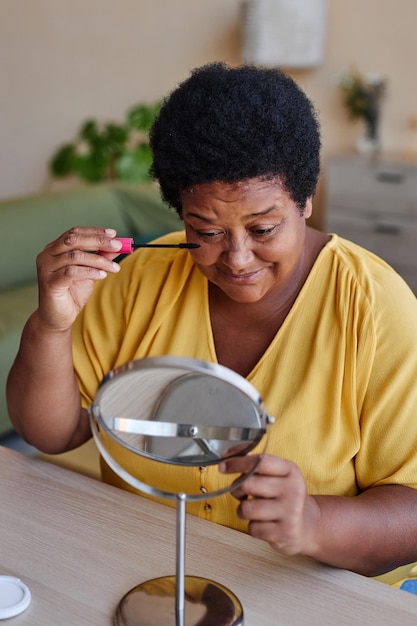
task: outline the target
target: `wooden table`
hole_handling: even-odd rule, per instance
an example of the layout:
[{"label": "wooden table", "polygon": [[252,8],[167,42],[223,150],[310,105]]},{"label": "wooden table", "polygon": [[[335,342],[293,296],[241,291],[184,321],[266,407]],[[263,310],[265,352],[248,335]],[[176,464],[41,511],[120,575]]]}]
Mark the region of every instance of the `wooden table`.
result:
[{"label": "wooden table", "polygon": [[[31,589],[32,601],[26,612],[6,622],[18,626],[111,626],[118,600],[132,587],[145,580],[175,573],[175,510],[45,462],[25,457],[0,446],[0,574],[19,577]],[[323,566],[308,559],[280,557],[265,543],[238,532],[189,516],[187,522],[186,573],[209,578],[223,584],[234,592],[243,604],[245,615],[245,626],[352,625],[415,625],[417,621],[417,597],[346,571]]]}]

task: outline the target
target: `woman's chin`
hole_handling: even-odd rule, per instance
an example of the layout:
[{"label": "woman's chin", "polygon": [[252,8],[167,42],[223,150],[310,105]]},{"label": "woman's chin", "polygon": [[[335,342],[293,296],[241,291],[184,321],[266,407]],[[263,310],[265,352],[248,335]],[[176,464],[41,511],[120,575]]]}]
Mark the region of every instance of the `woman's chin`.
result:
[{"label": "woman's chin", "polygon": [[248,286],[249,285],[241,286],[231,286],[217,285],[221,292],[227,297],[237,303],[246,304],[255,303],[260,301],[266,294],[266,290],[254,285]]}]

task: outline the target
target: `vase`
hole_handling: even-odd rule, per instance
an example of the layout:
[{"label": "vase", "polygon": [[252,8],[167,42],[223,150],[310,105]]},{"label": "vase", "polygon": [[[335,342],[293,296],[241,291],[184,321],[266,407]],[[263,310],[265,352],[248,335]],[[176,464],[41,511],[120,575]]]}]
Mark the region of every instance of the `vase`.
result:
[{"label": "vase", "polygon": [[378,131],[379,116],[376,115],[368,119],[364,119],[365,133],[361,136],[357,138],[356,143],[356,147],[359,153],[364,154],[373,154],[379,151],[381,147]]}]

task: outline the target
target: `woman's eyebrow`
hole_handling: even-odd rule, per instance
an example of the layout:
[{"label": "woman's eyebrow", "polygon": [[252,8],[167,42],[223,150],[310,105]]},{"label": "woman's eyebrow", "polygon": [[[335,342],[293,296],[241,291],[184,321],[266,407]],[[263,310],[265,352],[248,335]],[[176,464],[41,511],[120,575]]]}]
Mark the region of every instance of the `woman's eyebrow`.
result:
[{"label": "woman's eyebrow", "polygon": [[256,211],[247,215],[248,216],[244,216],[244,219],[249,219],[262,216],[267,215],[272,212],[280,209],[280,205],[278,204],[273,204],[273,205],[269,207],[262,211]]},{"label": "woman's eyebrow", "polygon": [[204,222],[211,223],[215,221],[214,217],[213,219],[208,218],[197,213],[191,212],[189,213],[187,213],[183,216],[188,218],[193,217]]},{"label": "woman's eyebrow", "polygon": [[[261,211],[255,211],[242,217],[244,221],[252,219],[257,217],[261,217],[267,215],[272,212],[280,209],[279,204],[275,204]],[[194,212],[186,213],[187,218],[193,217],[207,223],[212,223],[217,221],[216,218],[210,218],[199,214]]]}]

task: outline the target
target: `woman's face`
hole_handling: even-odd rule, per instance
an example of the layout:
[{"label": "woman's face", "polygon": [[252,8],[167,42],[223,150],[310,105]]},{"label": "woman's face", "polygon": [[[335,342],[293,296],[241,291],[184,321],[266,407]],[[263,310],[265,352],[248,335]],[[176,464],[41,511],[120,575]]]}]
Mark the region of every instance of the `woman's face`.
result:
[{"label": "woman's face", "polygon": [[218,287],[232,300],[243,303],[257,302],[267,294],[285,295],[297,281],[297,276],[303,264],[306,221],[311,214],[312,201],[308,199],[303,216],[278,179],[255,178],[235,183],[216,182],[200,184],[181,194],[184,222],[188,242],[200,243],[200,248],[191,251],[195,263],[210,282]]}]

